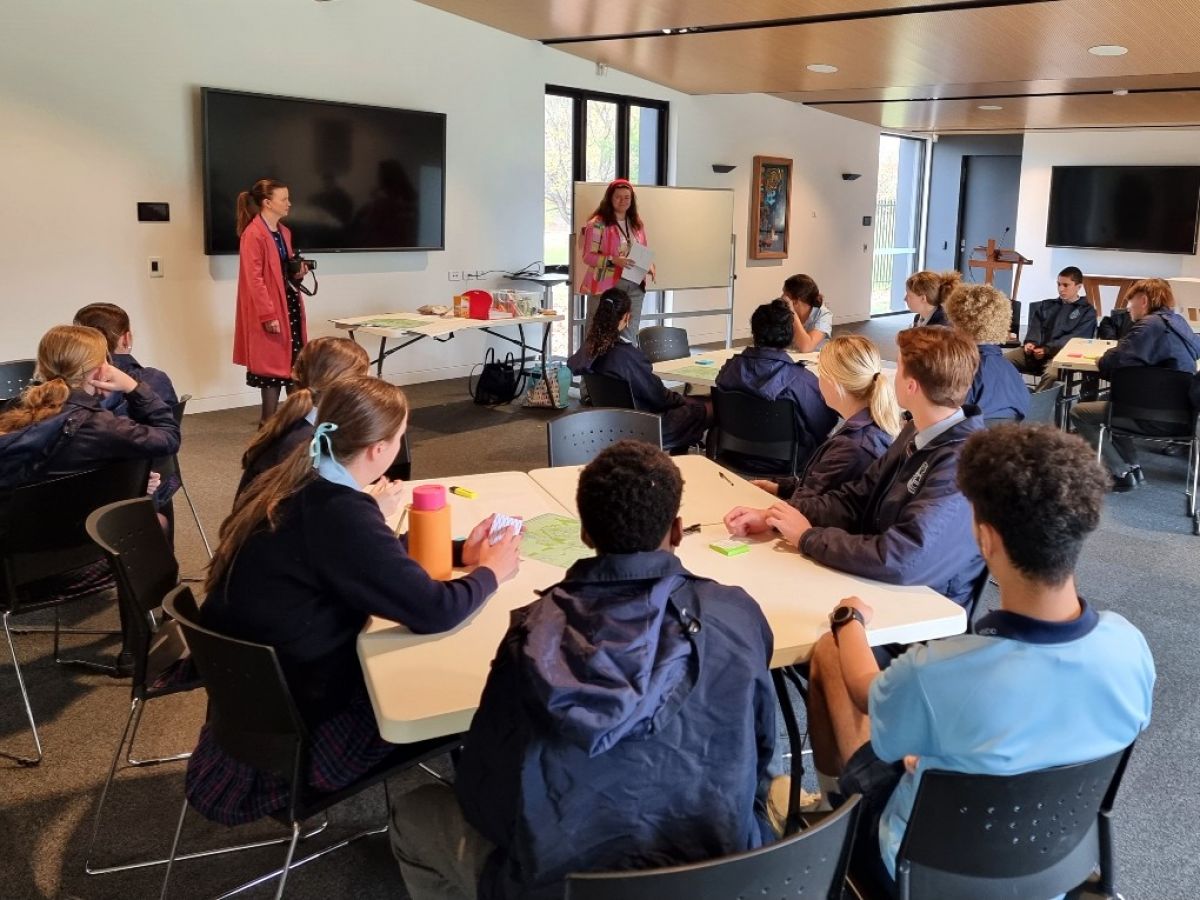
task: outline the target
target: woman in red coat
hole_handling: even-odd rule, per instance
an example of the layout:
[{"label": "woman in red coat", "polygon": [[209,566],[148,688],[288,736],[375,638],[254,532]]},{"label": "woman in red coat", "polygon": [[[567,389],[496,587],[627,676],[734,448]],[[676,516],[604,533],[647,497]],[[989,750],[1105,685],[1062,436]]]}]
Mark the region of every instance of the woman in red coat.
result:
[{"label": "woman in red coat", "polygon": [[299,293],[285,274],[287,261],[293,254],[290,231],[280,223],[290,209],[289,190],[284,184],[271,179],[259,179],[251,189],[240,193],[237,202],[237,229],[240,239],[240,256],[233,361],[247,368],[247,385],[261,388],[262,398],[260,425],[275,413],[281,388],[290,387],[293,361],[307,339],[304,305]]}]

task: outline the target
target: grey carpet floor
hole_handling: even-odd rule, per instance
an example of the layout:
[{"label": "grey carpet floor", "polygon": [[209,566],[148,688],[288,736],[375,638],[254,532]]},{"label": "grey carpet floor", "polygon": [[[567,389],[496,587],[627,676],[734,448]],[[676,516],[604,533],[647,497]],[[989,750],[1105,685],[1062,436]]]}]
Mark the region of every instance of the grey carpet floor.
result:
[{"label": "grey carpet floor", "polygon": [[[1200,874],[1200,840],[1194,828],[1200,791],[1195,775],[1200,748],[1200,711],[1192,696],[1192,679],[1200,665],[1193,605],[1200,594],[1199,538],[1191,537],[1182,490],[1185,460],[1144,453],[1148,484],[1132,494],[1111,496],[1100,532],[1088,543],[1080,569],[1080,591],[1099,608],[1119,611],[1145,632],[1159,667],[1153,725],[1139,742],[1119,798],[1116,822],[1120,888],[1126,898],[1194,898]],[[138,898],[159,896],[161,868],[89,877],[82,872],[96,805],[130,702],[128,683],[53,664],[49,638],[26,634],[16,640],[47,756],[41,766],[27,770],[0,758],[0,898]],[[411,431],[416,479],[545,466],[545,422],[553,413],[509,407],[487,410],[468,403],[462,380],[411,387]],[[108,801],[94,865],[166,856],[182,796],[182,763],[120,772]],[[186,417],[181,462],[188,487],[211,541],[231,504],[240,454],[256,423],[256,410],[242,409]],[[384,837],[375,835],[293,873],[286,893],[291,898],[404,898],[406,894]],[[212,897],[279,864],[283,849],[272,848],[181,863],[172,876],[172,898]],[[204,714],[203,698],[196,693],[150,703],[139,738],[139,755],[189,750]],[[0,749],[22,751],[30,745],[10,659],[0,652]],[[384,821],[383,788],[376,788],[332,811],[329,832],[308,842],[313,845]],[[184,830],[184,850],[205,849],[281,832],[269,822],[229,831],[191,816]],[[206,555],[182,497],[177,500],[177,550],[185,577],[201,577]],[[893,333],[907,323],[906,317],[890,317],[850,328],[879,340],[886,357],[894,358]],[[110,654],[115,645],[108,637],[73,637],[68,646],[81,654]],[[72,609],[69,621],[116,625],[112,608]],[[246,897],[272,896],[262,886]]]}]

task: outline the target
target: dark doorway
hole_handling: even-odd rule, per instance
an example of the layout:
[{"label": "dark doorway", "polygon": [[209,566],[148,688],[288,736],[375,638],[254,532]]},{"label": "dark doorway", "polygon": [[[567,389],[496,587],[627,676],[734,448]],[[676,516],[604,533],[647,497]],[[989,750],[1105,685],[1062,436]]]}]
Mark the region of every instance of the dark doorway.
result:
[{"label": "dark doorway", "polygon": [[[966,280],[984,282],[985,270],[970,270],[968,260],[976,246],[984,245],[993,237],[1000,247],[1011,248],[1014,240],[1020,183],[1021,156],[971,155],[962,159],[957,266]],[[1011,294],[1012,272],[997,272],[994,285],[1006,294]]]}]

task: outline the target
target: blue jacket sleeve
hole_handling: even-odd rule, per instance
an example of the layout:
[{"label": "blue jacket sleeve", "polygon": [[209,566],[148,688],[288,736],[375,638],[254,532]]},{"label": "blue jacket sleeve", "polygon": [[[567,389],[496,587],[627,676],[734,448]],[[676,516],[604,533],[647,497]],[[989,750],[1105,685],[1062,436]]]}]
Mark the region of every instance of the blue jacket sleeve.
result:
[{"label": "blue jacket sleeve", "polygon": [[1147,316],[1137,322],[1119,343],[1107,351],[1097,362],[1099,373],[1104,379],[1110,379],[1115,371],[1122,368],[1152,365],[1152,354],[1159,339],[1154,320],[1158,318]]},{"label": "blue jacket sleeve", "polygon": [[72,454],[79,459],[87,461],[158,458],[176,453],[180,444],[180,430],[169,407],[147,385],[139,384],[134,390],[124,395],[129,416],[117,415],[108,410],[100,409],[91,414],[81,427],[73,441]]},{"label": "blue jacket sleeve", "polygon": [[879,459],[874,461],[858,479],[842,483],[837,489],[822,494],[813,494],[806,490],[798,490],[791,503],[815,525],[840,529],[857,529],[875,485],[882,476],[884,461],[888,458],[886,454]]},{"label": "blue jacket sleeve", "polygon": [[659,413],[680,406],[685,402],[682,396],[667,388],[661,379],[653,372],[651,364],[638,350],[628,355],[630,362],[625,368],[634,396],[640,406],[648,411]]},{"label": "blue jacket sleeve", "polygon": [[1055,301],[1042,301],[1031,306],[1025,339],[1023,343],[1031,343],[1037,346],[1043,346],[1044,324],[1043,317],[1046,304]]},{"label": "blue jacket sleeve", "polygon": [[857,443],[839,434],[831,438],[818,451],[820,455],[808,470],[788,501],[800,509],[800,501],[824,495],[861,476],[873,460]]}]

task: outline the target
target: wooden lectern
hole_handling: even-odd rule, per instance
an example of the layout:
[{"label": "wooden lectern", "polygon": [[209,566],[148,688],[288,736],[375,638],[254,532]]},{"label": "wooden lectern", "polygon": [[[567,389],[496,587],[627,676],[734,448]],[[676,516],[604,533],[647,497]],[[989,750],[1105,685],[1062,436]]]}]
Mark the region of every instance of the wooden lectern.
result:
[{"label": "wooden lectern", "polygon": [[968,259],[968,267],[985,270],[985,283],[989,285],[994,283],[995,272],[1014,270],[1013,284],[1010,300],[1016,300],[1023,267],[1034,262],[1013,249],[997,248],[995,239],[989,239],[987,245],[976,246],[973,252],[985,254],[982,259]]}]

